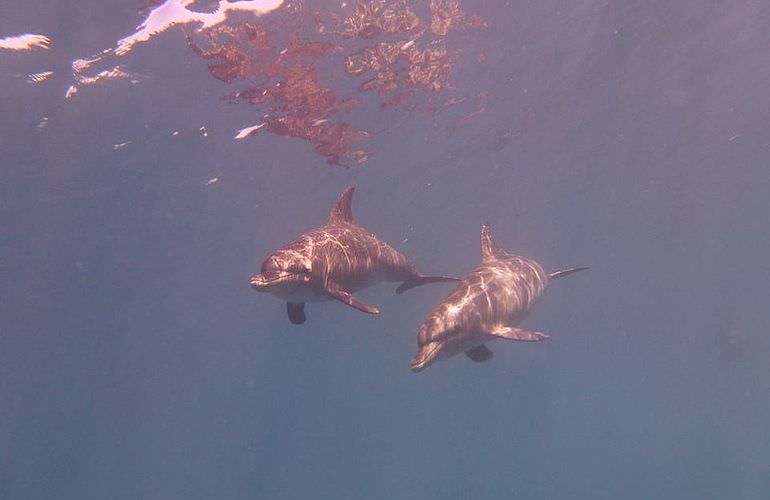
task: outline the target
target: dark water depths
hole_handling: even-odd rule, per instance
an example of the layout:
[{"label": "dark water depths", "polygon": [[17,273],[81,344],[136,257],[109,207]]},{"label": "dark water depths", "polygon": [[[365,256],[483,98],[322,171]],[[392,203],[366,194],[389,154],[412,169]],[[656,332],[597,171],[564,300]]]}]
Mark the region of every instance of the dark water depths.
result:
[{"label": "dark water depths", "polygon": [[[440,100],[457,96],[466,100],[438,111],[381,109],[373,92],[343,118],[371,133],[368,163],[349,169],[328,165],[307,141],[268,133],[234,142],[235,130],[257,123],[261,108],[221,98],[239,86],[216,81],[174,28],[136,49],[124,62],[140,83],[118,80],[92,86],[65,100],[72,60],[114,45],[141,21],[132,2],[32,2],[0,7],[0,36],[42,32],[52,39],[50,51],[0,52],[0,499],[341,499],[553,498],[563,499],[770,499],[770,341],[768,337],[770,173],[770,63],[770,7],[760,1],[544,1],[461,5],[488,21],[487,29],[460,31],[445,43],[474,57],[458,56]],[[266,253],[322,221],[346,185],[357,186],[353,209],[358,220],[432,274],[464,274],[479,262],[479,224],[492,223],[499,243],[552,269],[589,264],[593,270],[558,281],[547,290],[524,325],[552,335],[544,344],[493,343],[494,359],[476,364],[459,355],[416,375],[409,371],[418,325],[452,285],[429,285],[397,297],[393,285],[374,287],[359,294],[382,310],[379,316],[364,315],[336,303],[309,304],[305,326],[289,325],[281,301],[249,290],[249,281]],[[351,95],[359,84],[340,69],[333,86]],[[27,84],[21,76],[48,69],[56,74],[44,83]],[[422,104],[436,97],[426,92],[414,98]],[[318,2],[314,9],[337,9],[337,4]]]}]

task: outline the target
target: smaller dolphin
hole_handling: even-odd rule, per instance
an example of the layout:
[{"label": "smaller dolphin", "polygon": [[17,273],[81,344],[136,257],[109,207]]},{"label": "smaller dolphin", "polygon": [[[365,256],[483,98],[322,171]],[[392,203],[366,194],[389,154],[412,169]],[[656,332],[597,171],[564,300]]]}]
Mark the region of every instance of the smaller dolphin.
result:
[{"label": "smaller dolphin", "polygon": [[303,234],[267,257],[262,264],[260,274],[250,278],[253,290],[270,293],[286,301],[289,320],[294,324],[305,323],[304,302],[337,300],[351,307],[370,314],[379,314],[379,309],[356,298],[352,293],[378,282],[403,282],[397,289],[397,294],[423,284],[435,282],[459,281],[458,278],[442,276],[423,276],[410,260],[355,222],[352,214],[351,203],[354,187],[349,187],[342,194],[330,214],[326,225]]},{"label": "smaller dolphin", "polygon": [[543,292],[550,280],[589,268],[583,267],[566,269],[547,274],[538,263],[522,257],[509,254],[495,243],[488,224],[483,224],[481,231],[482,263],[467,275],[452,293],[438,305],[421,325],[418,335],[419,350],[411,365],[413,371],[418,372],[435,362],[463,352],[473,361],[480,362],[488,360],[493,354],[484,343],[497,338],[521,341],[539,341],[548,338],[546,334],[525,330],[515,326],[525,317],[537,297]]}]

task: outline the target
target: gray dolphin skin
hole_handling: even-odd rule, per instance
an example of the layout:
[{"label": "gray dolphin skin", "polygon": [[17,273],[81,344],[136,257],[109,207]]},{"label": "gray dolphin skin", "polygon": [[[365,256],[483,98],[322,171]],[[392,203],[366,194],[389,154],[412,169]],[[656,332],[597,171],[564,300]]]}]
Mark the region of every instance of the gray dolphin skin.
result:
[{"label": "gray dolphin skin", "polygon": [[292,324],[301,324],[305,322],[304,303],[337,300],[351,307],[370,314],[378,314],[380,310],[357,299],[352,293],[378,282],[403,282],[397,289],[398,293],[423,284],[435,282],[459,281],[458,278],[443,276],[423,276],[409,259],[355,222],[352,213],[351,204],[354,187],[349,187],[342,194],[330,214],[326,225],[303,234],[267,257],[262,264],[260,274],[251,278],[251,286],[256,291],[270,293],[287,302],[287,313]]},{"label": "gray dolphin skin", "polygon": [[550,280],[589,268],[586,267],[572,268],[547,274],[537,262],[508,253],[496,244],[488,225],[484,224],[481,230],[481,264],[467,275],[451,294],[435,308],[421,326],[418,335],[419,350],[411,365],[413,371],[418,372],[435,362],[463,352],[473,361],[482,362],[490,359],[493,353],[484,343],[497,338],[532,342],[547,339],[548,335],[515,327],[525,317],[537,297],[544,291]]}]

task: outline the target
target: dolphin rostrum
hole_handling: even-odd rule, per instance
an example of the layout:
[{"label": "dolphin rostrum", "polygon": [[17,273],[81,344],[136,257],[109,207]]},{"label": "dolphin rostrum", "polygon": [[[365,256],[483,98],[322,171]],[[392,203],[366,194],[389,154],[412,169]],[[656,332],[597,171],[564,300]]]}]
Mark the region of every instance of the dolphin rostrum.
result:
[{"label": "dolphin rostrum", "polygon": [[418,335],[419,350],[411,365],[413,371],[418,372],[435,362],[463,352],[473,361],[480,362],[488,360],[493,353],[485,346],[485,342],[498,338],[521,341],[539,341],[548,338],[546,334],[525,330],[515,326],[525,317],[537,297],[543,292],[550,280],[589,268],[583,267],[566,269],[547,274],[537,262],[518,256],[509,254],[495,243],[488,225],[484,224],[481,230],[481,264],[467,275],[451,294],[438,305],[421,325]]},{"label": "dolphin rostrum", "polygon": [[435,282],[456,281],[460,279],[443,276],[423,276],[410,260],[361,226],[355,223],[351,209],[351,203],[354,187],[349,187],[342,194],[330,214],[326,225],[303,234],[267,257],[262,264],[260,273],[250,279],[253,290],[270,293],[286,301],[289,320],[294,324],[305,323],[304,303],[330,300],[334,299],[361,311],[371,314],[379,314],[379,309],[356,298],[353,293],[377,282],[403,282],[397,289],[398,293],[423,284]]}]

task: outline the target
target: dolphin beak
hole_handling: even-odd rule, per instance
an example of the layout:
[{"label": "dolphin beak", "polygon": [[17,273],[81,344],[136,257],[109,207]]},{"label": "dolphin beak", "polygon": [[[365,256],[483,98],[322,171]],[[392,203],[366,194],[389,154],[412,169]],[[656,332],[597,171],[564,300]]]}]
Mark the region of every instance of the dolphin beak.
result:
[{"label": "dolphin beak", "polygon": [[440,344],[436,342],[433,342],[421,347],[416,356],[411,363],[411,370],[416,373],[422,371],[436,359],[440,350]]},{"label": "dolphin beak", "polygon": [[411,361],[411,370],[416,373],[418,373],[422,371],[426,366],[424,365],[426,365],[425,361],[420,361],[417,359],[415,359]]},{"label": "dolphin beak", "polygon": [[282,271],[267,271],[251,277],[251,286],[254,290],[262,292],[269,292],[275,289],[275,287],[285,286],[287,284],[297,285],[301,283],[309,281],[311,275],[302,273],[294,273]]},{"label": "dolphin beak", "polygon": [[264,286],[266,285],[266,281],[263,276],[260,274],[252,277],[250,282],[253,289],[259,291],[263,291]]}]

